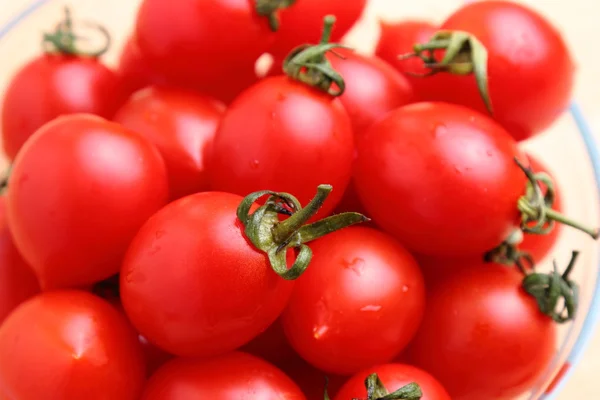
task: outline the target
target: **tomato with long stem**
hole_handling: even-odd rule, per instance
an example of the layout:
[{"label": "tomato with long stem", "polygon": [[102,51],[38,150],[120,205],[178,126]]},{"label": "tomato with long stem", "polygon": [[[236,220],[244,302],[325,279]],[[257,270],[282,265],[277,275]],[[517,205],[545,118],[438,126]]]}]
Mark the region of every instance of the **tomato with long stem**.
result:
[{"label": "tomato with long stem", "polygon": [[122,314],[105,301],[87,292],[73,291],[56,291],[42,294],[24,303],[14,311],[0,328],[0,397],[4,398],[28,400],[41,399],[57,400],[64,399],[91,399],[137,400],[141,394],[145,379],[145,367],[140,347],[136,335]]}]

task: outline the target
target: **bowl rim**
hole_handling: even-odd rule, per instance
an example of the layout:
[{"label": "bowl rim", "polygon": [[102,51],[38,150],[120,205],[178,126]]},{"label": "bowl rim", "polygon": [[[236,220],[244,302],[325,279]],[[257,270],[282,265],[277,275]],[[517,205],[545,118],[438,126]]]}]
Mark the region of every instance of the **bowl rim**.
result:
[{"label": "bowl rim", "polygon": [[[583,357],[584,353],[595,333],[600,317],[600,261],[597,266],[596,280],[590,305],[579,333],[573,345],[561,367],[547,385],[551,390],[540,395],[539,400],[556,400]],[[568,111],[584,142],[585,148],[592,165],[596,189],[600,196],[600,151],[593,130],[585,117],[581,108],[577,102],[573,101],[570,105]],[[35,0],[0,26],[0,40],[5,36],[23,20],[52,0]],[[598,251],[600,255],[600,247]]]}]

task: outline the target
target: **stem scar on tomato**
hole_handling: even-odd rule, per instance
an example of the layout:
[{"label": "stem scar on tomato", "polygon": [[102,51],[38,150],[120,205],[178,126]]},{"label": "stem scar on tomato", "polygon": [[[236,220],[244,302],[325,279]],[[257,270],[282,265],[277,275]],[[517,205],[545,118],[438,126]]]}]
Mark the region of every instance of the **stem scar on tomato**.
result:
[{"label": "stem scar on tomato", "polygon": [[[325,56],[329,52],[339,57],[333,50],[337,48],[349,48],[339,44],[329,42],[336,19],[334,15],[329,15],[324,18],[324,27],[320,43],[316,45],[303,45],[299,46],[290,52],[283,63],[283,71],[291,78],[309,85],[327,93],[335,97],[341,96],[345,90],[345,83],[343,78],[332,66]],[[337,88],[332,87],[335,84]]]},{"label": "stem scar on tomato", "polygon": [[[325,201],[332,189],[332,185],[319,185],[316,196],[303,208],[296,197],[288,193],[279,193],[267,190],[255,192],[245,197],[237,210],[237,216],[245,228],[245,235],[256,248],[266,253],[275,272],[286,280],[293,280],[298,278],[306,269],[312,258],[312,250],[305,244],[323,236],[343,228],[370,220],[360,213],[344,213],[331,216],[310,224],[306,224],[309,219],[315,215]],[[287,257],[287,249],[297,249],[298,253],[292,266],[288,270]],[[269,197],[265,204],[251,214],[250,209],[257,200],[268,195]],[[288,219],[280,222],[278,214],[289,215]]]},{"label": "stem scar on tomato", "polygon": [[[553,261],[553,271],[549,273],[533,273],[527,274],[522,283],[522,285],[526,292],[536,299],[539,309],[548,316],[558,323],[564,323],[574,319],[577,313],[579,297],[579,285],[569,278],[579,255],[579,251],[573,251],[570,262],[565,270],[561,275],[558,271],[557,261]],[[562,308],[558,309],[561,298],[563,299]]]},{"label": "stem scar on tomato", "polygon": [[275,32],[279,29],[280,23],[277,13],[279,10],[287,8],[293,5],[297,0],[255,0],[255,8],[257,12],[260,16],[267,17],[268,19],[271,30]]},{"label": "stem scar on tomato", "polygon": [[101,34],[104,43],[95,50],[85,50],[78,47],[78,43],[91,41],[88,37],[76,34],[74,30],[74,26],[69,7],[65,7],[64,12],[65,16],[63,21],[58,24],[53,32],[44,34],[42,43],[45,53],[57,53],[68,55],[81,56],[95,58],[99,57],[109,50],[111,43],[111,36],[107,29],[101,25],[93,22],[83,22],[81,26],[87,28]]},{"label": "stem scar on tomato", "polygon": [[[418,400],[422,398],[423,394],[420,386],[416,383],[410,383],[391,393],[386,388],[380,379],[377,373],[373,373],[365,379],[365,385],[367,392],[367,396],[366,400],[397,400],[401,399],[408,400]],[[330,400],[326,390],[324,400]]]},{"label": "stem scar on tomato", "polygon": [[[429,71],[423,74],[410,74],[414,76],[427,77],[441,72],[445,72],[456,75],[469,75],[474,74],[479,92],[489,112],[493,113],[492,103],[489,95],[488,74],[488,52],[485,46],[472,34],[461,31],[442,30],[437,32],[428,42],[414,45],[414,52],[399,56],[399,59],[419,58],[423,61],[424,65]],[[435,50],[446,50],[442,60],[438,61],[435,56]]]}]

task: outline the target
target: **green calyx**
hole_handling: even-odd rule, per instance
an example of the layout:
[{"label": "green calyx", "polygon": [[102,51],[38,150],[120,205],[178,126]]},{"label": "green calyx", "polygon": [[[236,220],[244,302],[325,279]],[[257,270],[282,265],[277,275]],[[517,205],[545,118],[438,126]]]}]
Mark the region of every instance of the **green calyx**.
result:
[{"label": "green calyx", "polygon": [[[343,228],[359,223],[369,221],[367,217],[358,213],[345,213],[334,215],[312,223],[307,223],[317,212],[325,201],[333,188],[329,185],[319,185],[316,196],[303,208],[293,195],[286,193],[279,193],[266,190],[253,193],[244,198],[237,210],[237,216],[245,228],[245,235],[255,247],[268,255],[272,267],[276,273],[286,280],[293,280],[298,278],[307,268],[312,258],[312,250],[305,244],[323,236]],[[297,250],[296,258],[292,266],[288,269],[287,256],[287,249],[293,249]],[[250,213],[251,208],[256,201],[265,196],[269,196],[266,202],[255,211]],[[285,220],[280,222],[279,215],[290,216]]]},{"label": "green calyx", "polygon": [[[570,279],[569,276],[578,258],[579,252],[573,250],[571,259],[565,271],[561,274],[558,271],[557,262],[553,262],[554,270],[550,273],[533,273],[526,275],[522,283],[524,290],[536,299],[540,311],[551,318],[558,323],[564,323],[574,319],[578,308],[579,292],[579,288],[578,284]],[[561,300],[563,298],[562,307],[558,308]]]},{"label": "green calyx", "polygon": [[[570,219],[552,208],[554,204],[555,196],[554,184],[549,176],[545,173],[536,173],[530,168],[524,166],[519,160],[515,158],[515,162],[523,171],[527,177],[528,181],[525,193],[518,201],[518,208],[521,213],[521,228],[525,233],[534,234],[547,234],[552,230],[556,222],[567,225],[586,233],[594,239],[598,239],[600,231],[596,228],[591,228]],[[545,195],[539,184],[543,183],[547,188]]]},{"label": "green calyx", "polygon": [[411,383],[400,388],[392,393],[389,393],[377,374],[375,373],[368,376],[365,380],[365,386],[367,390],[367,400],[396,400],[400,399],[411,400],[420,400],[423,394],[419,385],[415,383]]},{"label": "green calyx", "polygon": [[[400,56],[399,59],[417,58],[422,59],[426,68],[430,71],[420,76],[428,76],[443,72],[459,75],[474,75],[481,97],[485,104],[488,111],[492,113],[492,105],[489,93],[488,76],[488,53],[486,48],[476,37],[469,33],[461,31],[452,31],[444,30],[438,32],[426,43],[416,44],[413,49],[413,53]],[[444,56],[439,63],[435,56],[435,51],[445,50]]]},{"label": "green calyx", "polygon": [[345,92],[345,83],[343,77],[335,70],[327,59],[326,54],[330,52],[335,55],[341,57],[341,56],[333,51],[337,48],[346,48],[339,44],[329,42],[335,20],[334,16],[329,15],[324,18],[324,29],[320,43],[316,45],[302,45],[293,50],[286,58],[283,65],[284,72],[291,78],[307,84],[320,90],[326,92],[335,97],[340,96]]},{"label": "green calyx", "polygon": [[519,245],[523,241],[524,235],[523,231],[520,229],[516,229],[511,235],[496,248],[486,253],[484,257],[484,261],[510,266],[516,266],[523,274],[527,274],[527,271],[533,270],[535,266],[535,262],[530,254],[519,249]]},{"label": "green calyx", "polygon": [[95,58],[100,56],[108,51],[111,41],[111,37],[108,31],[102,26],[96,23],[86,22],[81,25],[101,34],[103,40],[103,44],[99,48],[91,50],[86,50],[78,46],[83,42],[87,42],[91,41],[88,37],[77,35],[74,30],[73,22],[69,8],[65,6],[65,19],[58,24],[53,32],[44,34],[43,39],[43,47],[46,53],[57,53],[69,55],[80,56]]},{"label": "green calyx", "polygon": [[268,19],[271,30],[275,32],[279,29],[280,23],[279,19],[277,14],[279,10],[287,8],[293,5],[297,0],[255,0],[255,8],[258,14]]}]

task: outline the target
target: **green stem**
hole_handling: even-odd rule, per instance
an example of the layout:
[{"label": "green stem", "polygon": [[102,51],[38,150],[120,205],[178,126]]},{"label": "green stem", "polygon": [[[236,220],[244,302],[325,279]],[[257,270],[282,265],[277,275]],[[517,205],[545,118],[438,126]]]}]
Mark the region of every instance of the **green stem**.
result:
[{"label": "green stem", "polygon": [[368,376],[365,380],[365,386],[367,390],[367,400],[419,400],[423,395],[421,388],[417,383],[411,383],[400,388],[392,393],[389,393],[377,374],[375,373]]},{"label": "green stem", "polygon": [[258,14],[268,19],[271,30],[275,32],[279,29],[280,23],[278,15],[278,11],[289,7],[293,5],[297,0],[255,0],[255,8]]},{"label": "green stem", "polygon": [[588,227],[573,220],[569,218],[557,211],[553,209],[546,209],[545,212],[547,219],[572,227],[581,231],[589,235],[594,239],[598,239],[599,235],[599,231],[598,228],[594,228]]},{"label": "green stem", "polygon": [[320,44],[328,44],[330,41],[334,26],[336,21],[336,17],[333,15],[328,15],[324,17],[324,25],[320,42]]}]

